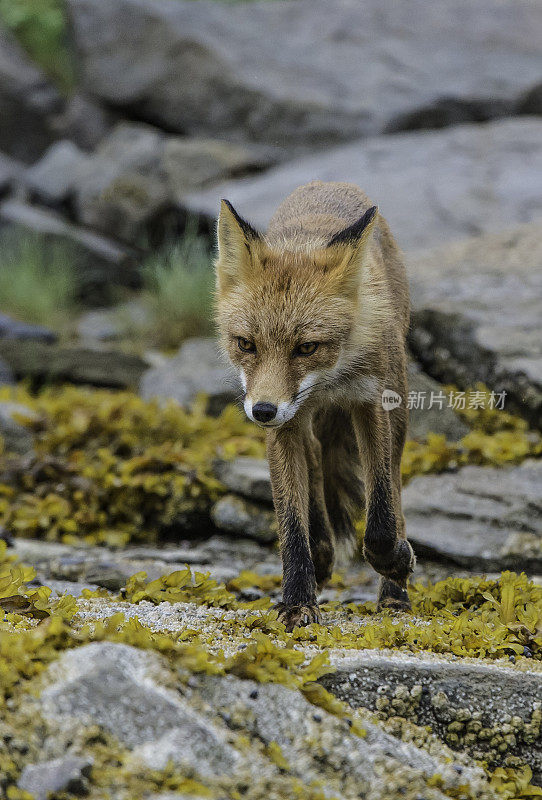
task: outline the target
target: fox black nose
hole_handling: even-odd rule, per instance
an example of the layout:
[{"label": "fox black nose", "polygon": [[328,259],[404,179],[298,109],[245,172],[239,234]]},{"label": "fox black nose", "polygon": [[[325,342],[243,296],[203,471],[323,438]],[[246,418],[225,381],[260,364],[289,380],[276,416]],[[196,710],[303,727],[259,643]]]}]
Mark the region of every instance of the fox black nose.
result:
[{"label": "fox black nose", "polygon": [[252,410],[253,417],[259,422],[265,423],[274,419],[277,412],[277,408],[274,404],[267,402],[258,402],[253,405]]}]

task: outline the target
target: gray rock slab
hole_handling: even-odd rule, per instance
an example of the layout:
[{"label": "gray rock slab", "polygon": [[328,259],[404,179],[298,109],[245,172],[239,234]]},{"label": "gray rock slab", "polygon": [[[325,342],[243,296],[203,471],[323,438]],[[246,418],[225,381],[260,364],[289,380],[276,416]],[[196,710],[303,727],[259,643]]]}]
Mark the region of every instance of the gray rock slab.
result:
[{"label": "gray rock slab", "polygon": [[57,335],[52,331],[42,326],[34,325],[17,320],[12,318],[6,314],[0,313],[0,339],[32,340],[41,342],[54,343],[57,339]]},{"label": "gray rock slab", "polygon": [[39,160],[26,170],[24,177],[24,184],[32,199],[51,207],[60,207],[72,198],[73,188],[77,181],[77,175],[86,171],[89,157],[72,142],[68,140],[61,140],[53,144]]},{"label": "gray rock slab", "polygon": [[488,570],[515,569],[537,572],[542,571],[542,461],[528,460],[519,466],[500,468],[467,466],[452,474],[421,476],[413,479],[402,491],[403,507],[407,524],[407,534],[419,556],[446,560],[465,567]]},{"label": "gray rock slab", "polygon": [[278,159],[276,151],[270,147],[254,145],[236,144],[215,139],[192,137],[169,137],[165,145],[159,169],[164,173],[172,197],[180,203],[187,192],[245,173],[260,171],[273,165]]},{"label": "gray rock slab", "polygon": [[50,683],[41,694],[41,706],[44,716],[51,719],[75,720],[80,724],[100,724],[130,748],[158,739],[171,729],[198,722],[196,718],[175,695],[162,687],[159,682],[165,673],[160,661],[154,654],[125,645],[110,643],[92,643],[63,655],[50,671]]},{"label": "gray rock slab", "polygon": [[0,385],[12,385],[15,383],[15,379],[13,373],[9,367],[5,362],[0,359]]},{"label": "gray rock slab", "polygon": [[63,110],[64,103],[59,92],[42,72],[27,56],[11,34],[3,27],[0,33],[0,115],[2,122],[0,129],[0,149],[9,155],[26,163],[39,157],[54,139],[54,117]]},{"label": "gray rock slab", "polygon": [[535,117],[525,117],[475,125],[460,125],[440,131],[421,132],[375,137],[328,149],[322,153],[293,160],[261,175],[227,182],[187,197],[184,203],[189,210],[214,218],[218,213],[221,198],[228,198],[242,216],[263,230],[281,201],[298,186],[314,180],[352,182],[358,184],[380,208],[400,246],[406,250],[435,246],[444,242],[486,232],[497,232],[508,226],[542,217],[542,120]]},{"label": "gray rock slab", "polygon": [[119,0],[113,4],[92,0],[69,0],[71,30],[84,89],[111,107],[129,110],[170,130],[208,135],[220,130],[225,136],[312,147],[398,128],[444,125],[463,120],[479,120],[511,112],[524,93],[540,82],[539,41],[542,10],[535,0],[521,0],[512,7],[494,0],[483,0],[474,5],[467,0],[437,0],[429,6],[424,0],[414,0],[402,8],[392,0],[371,0],[361,5],[354,0],[297,0],[293,2],[231,5],[160,0]]},{"label": "gray rock slab", "polygon": [[[383,791],[384,786],[378,782],[383,777],[378,768],[378,761],[384,766],[383,772],[395,773],[399,769],[414,782],[422,776],[428,777],[438,769],[446,785],[451,786],[458,784],[458,775],[452,762],[441,771],[444,762],[413,746],[399,741],[368,721],[362,721],[367,734],[362,738],[353,735],[345,723],[321,709],[316,709],[299,693],[279,684],[262,684],[229,676],[223,679],[203,678],[200,682],[200,691],[204,698],[219,713],[227,714],[233,724],[242,722],[244,728],[266,744],[277,742],[295,773],[308,777],[322,766],[331,772],[335,771],[355,780],[359,792],[372,798],[388,796],[384,794],[370,793],[370,789]],[[477,769],[466,768],[469,779],[475,783],[480,781],[480,774]],[[340,751],[340,759],[335,758]]]},{"label": "gray rock slab", "polygon": [[[354,707],[362,706],[382,713],[382,717],[401,716],[418,725],[430,725],[434,733],[458,749],[465,749],[477,758],[484,759],[494,736],[514,736],[506,753],[526,758],[534,772],[540,772],[542,765],[542,750],[539,737],[532,738],[532,713],[540,709],[542,693],[542,673],[536,664],[532,671],[515,669],[508,663],[472,662],[446,659],[435,655],[398,653],[369,650],[355,653],[331,652],[330,659],[337,671],[320,679],[328,690]],[[492,732],[490,736],[477,736],[482,729]],[[453,731],[458,739],[449,737]]]},{"label": "gray rock slab", "polygon": [[270,543],[276,540],[277,536],[274,513],[233,494],[227,494],[215,503],[211,510],[211,517],[216,527],[228,533],[252,538],[263,543]]},{"label": "gray rock slab", "polygon": [[269,467],[266,460],[247,457],[239,457],[229,461],[218,461],[215,465],[215,475],[231,491],[254,500],[272,503],[272,496]]},{"label": "gray rock slab", "polygon": [[542,223],[532,223],[494,234],[470,239],[423,253],[413,255],[408,259],[413,305],[411,348],[426,370],[443,382],[453,382],[464,388],[482,381],[496,391],[506,391],[505,410],[518,412],[533,424],[542,427]]},{"label": "gray rock slab", "polygon": [[18,379],[27,378],[41,381],[46,380],[52,382],[68,382],[116,388],[136,387],[148,365],[141,357],[118,350],[102,350],[71,346],[65,346],[29,340],[0,339],[0,358],[5,361]]},{"label": "gray rock slab", "polygon": [[18,186],[24,172],[24,165],[17,160],[9,157],[0,152],[0,198],[7,194]]},{"label": "gray rock slab", "polygon": [[68,755],[63,757],[25,766],[18,782],[19,788],[31,794],[35,800],[47,800],[51,793],[70,792],[77,795],[86,793],[87,786],[85,779],[89,775],[92,765],[92,760],[85,757]]},{"label": "gray rock slab", "polygon": [[224,734],[215,730],[211,724],[195,717],[183,721],[182,727],[175,727],[155,741],[141,745],[135,749],[133,754],[134,760],[154,770],[164,770],[170,761],[182,769],[195,769],[200,776],[207,778],[230,776],[235,772],[241,761],[241,755],[225,741]]},{"label": "gray rock slab", "polygon": [[6,451],[16,453],[21,455],[32,451],[34,442],[32,434],[26,427],[17,420],[17,416],[24,419],[33,420],[37,419],[34,411],[24,405],[12,402],[0,402],[0,436],[3,440]]},{"label": "gray rock slab", "polygon": [[176,356],[169,359],[163,364],[150,368],[142,377],[140,384],[140,395],[145,399],[159,398],[164,400],[173,399],[185,408],[189,408],[200,392],[209,396],[207,412],[213,414],[219,414],[227,404],[233,402],[240,394],[240,385],[231,368],[221,354],[214,339],[196,338],[187,341],[183,344]]},{"label": "gray rock slab", "polygon": [[[412,363],[409,367],[408,380],[408,390],[423,398],[423,407],[414,407],[409,410],[408,439],[424,439],[430,432],[445,435],[448,440],[455,441],[460,439],[469,432],[469,428],[447,404],[447,400],[440,401],[436,399],[443,393],[442,386],[423,372]],[[407,397],[403,402],[409,402]]]}]

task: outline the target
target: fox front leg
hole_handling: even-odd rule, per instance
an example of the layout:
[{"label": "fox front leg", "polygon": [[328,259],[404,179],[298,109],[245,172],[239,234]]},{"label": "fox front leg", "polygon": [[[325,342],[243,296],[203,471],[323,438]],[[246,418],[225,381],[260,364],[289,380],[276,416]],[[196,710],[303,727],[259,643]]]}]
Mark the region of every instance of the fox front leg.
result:
[{"label": "fox front leg", "polygon": [[267,447],[274,501],[279,530],[279,540],[283,569],[283,601],[278,605],[279,619],[290,632],[294,627],[320,621],[320,614],[317,606],[315,569],[310,550],[308,521],[309,505],[309,487],[308,468],[302,432],[293,426],[287,429],[282,428],[268,433]]},{"label": "fox front leg", "polygon": [[392,461],[401,455],[392,452],[392,437],[388,412],[372,404],[364,404],[355,417],[355,427],[363,468],[366,499],[366,525],[363,549],[365,558],[381,576],[378,600],[378,608],[388,607],[397,610],[408,610],[411,606],[407,591],[408,579],[414,568],[415,557],[410,543],[406,540],[400,501],[400,487],[393,484]]}]

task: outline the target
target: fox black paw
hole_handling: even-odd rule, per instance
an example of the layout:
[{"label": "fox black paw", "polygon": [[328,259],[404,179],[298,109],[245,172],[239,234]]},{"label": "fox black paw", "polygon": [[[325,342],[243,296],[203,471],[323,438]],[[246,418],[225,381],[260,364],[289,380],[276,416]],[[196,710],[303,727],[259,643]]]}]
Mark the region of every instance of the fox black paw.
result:
[{"label": "fox black paw", "polygon": [[301,626],[305,626],[314,622],[321,623],[321,615],[317,605],[287,605],[283,603],[278,603],[275,607],[278,612],[278,620],[284,624],[289,633],[296,627]]},{"label": "fox black paw", "polygon": [[416,563],[415,554],[409,542],[405,539],[400,539],[396,543],[392,552],[377,555],[364,548],[364,554],[366,559],[378,573],[394,581],[403,583],[413,571]]},{"label": "fox black paw", "polygon": [[411,610],[411,603],[406,588],[387,577],[382,577],[380,583],[377,605],[377,610],[388,609],[398,611],[407,611]]}]

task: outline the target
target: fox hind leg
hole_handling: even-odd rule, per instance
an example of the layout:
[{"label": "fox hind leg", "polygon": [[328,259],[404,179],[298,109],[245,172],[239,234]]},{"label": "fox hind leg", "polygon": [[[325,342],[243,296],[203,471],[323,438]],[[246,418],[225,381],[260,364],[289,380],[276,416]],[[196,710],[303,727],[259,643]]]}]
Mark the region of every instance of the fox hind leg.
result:
[{"label": "fox hind leg", "polygon": [[[392,429],[390,415],[378,406],[366,404],[356,416],[356,429],[364,470],[364,480],[367,499],[367,519],[364,540],[364,554],[367,560],[382,577],[379,591],[378,608],[389,607],[398,610],[408,610],[410,606],[407,590],[408,579],[415,565],[415,557],[411,546],[406,539],[404,523],[400,502],[400,461],[406,426],[400,422]],[[397,409],[390,413],[395,414]]]},{"label": "fox hind leg", "polygon": [[306,446],[309,475],[309,536],[310,548],[315,570],[315,577],[319,591],[331,577],[334,565],[335,551],[334,537],[326,505],[324,491],[324,478],[322,466],[322,449],[320,441],[311,430],[307,438]]}]

